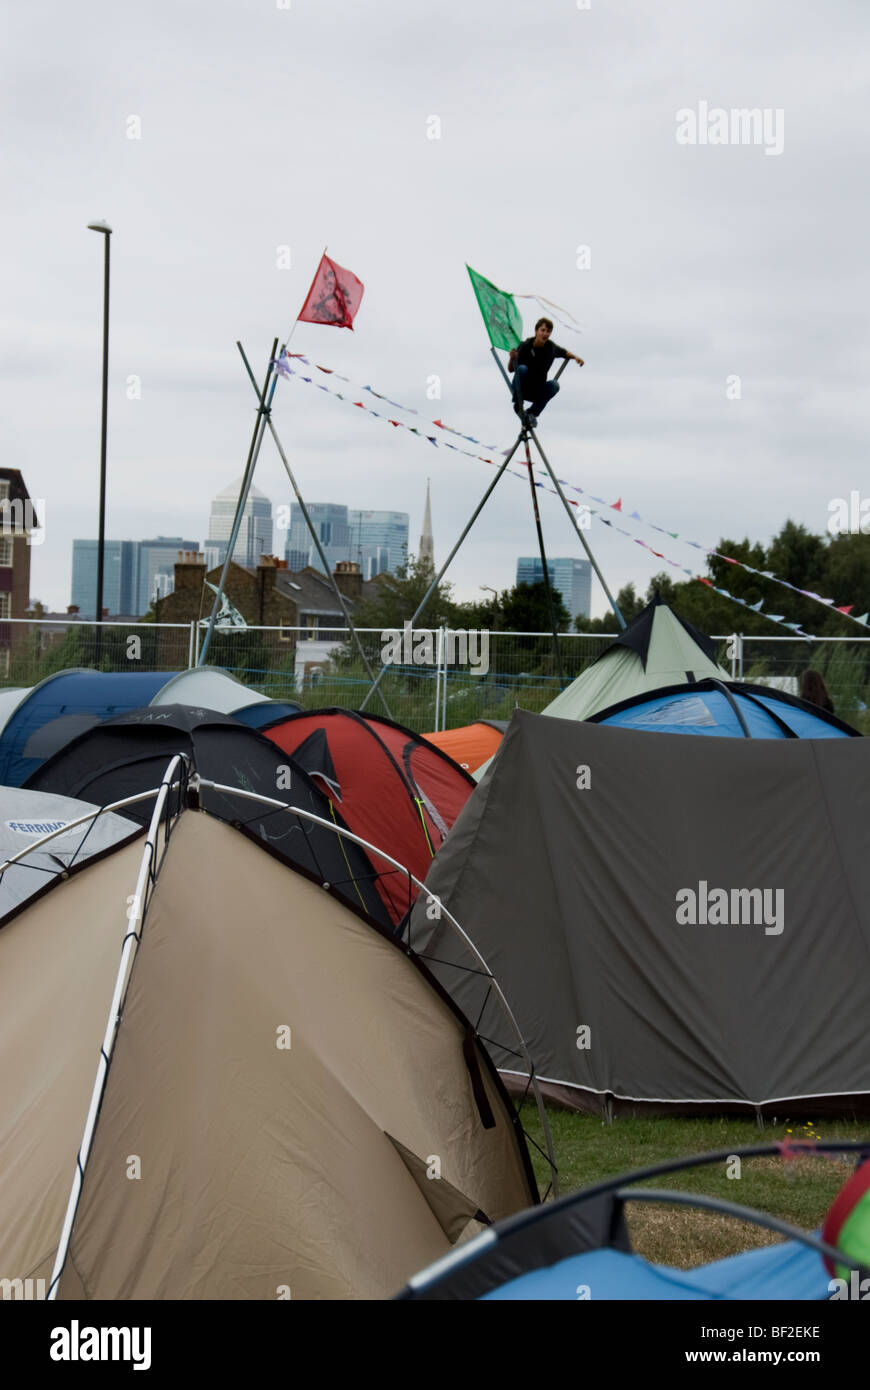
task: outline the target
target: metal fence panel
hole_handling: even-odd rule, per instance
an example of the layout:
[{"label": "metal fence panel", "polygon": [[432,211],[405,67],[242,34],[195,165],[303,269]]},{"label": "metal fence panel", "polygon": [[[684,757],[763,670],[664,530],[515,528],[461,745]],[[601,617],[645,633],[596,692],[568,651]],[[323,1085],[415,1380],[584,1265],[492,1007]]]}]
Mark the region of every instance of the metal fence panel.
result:
[{"label": "metal fence panel", "polygon": [[[421,732],[456,727],[480,719],[509,719],[515,706],[539,712],[558,694],[560,687],[550,633],[464,633],[446,629],[407,629],[393,635],[377,630],[359,630],[360,641],[374,673],[389,659],[380,687],[392,715],[399,722]],[[358,709],[369,691],[370,679],[346,629],[250,627],[215,630],[207,664],[226,669],[254,692],[314,708],[329,706]],[[9,664],[0,667],[0,687],[31,686],[57,671],[78,667],[114,671],[137,670],[179,671],[196,664],[203,627],[197,624],[95,623],[24,619],[4,623]],[[768,682],[795,693],[802,671],[811,666],[823,673],[840,716],[870,733],[870,639],[799,639],[734,635],[715,638],[718,660],[734,677]],[[614,639],[609,635],[562,633],[559,637],[563,687],[595,661]],[[365,708],[383,714],[384,706],[376,692]]]}]

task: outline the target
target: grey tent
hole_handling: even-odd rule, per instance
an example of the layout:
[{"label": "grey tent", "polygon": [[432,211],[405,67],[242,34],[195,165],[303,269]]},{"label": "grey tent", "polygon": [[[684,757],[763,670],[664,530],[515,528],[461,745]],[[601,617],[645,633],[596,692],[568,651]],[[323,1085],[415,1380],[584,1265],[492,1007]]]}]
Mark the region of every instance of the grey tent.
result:
[{"label": "grey tent", "polygon": [[103,811],[90,803],[51,793],[8,787],[2,790],[2,818],[0,822],[0,923],[27,902],[52,885],[58,874],[76,872],[84,862],[143,832],[141,826],[119,814]]},{"label": "grey tent", "polygon": [[[387,1297],[425,1263],[442,1256],[459,1238],[538,1200],[527,1152],[504,1089],[470,1025],[427,973],[388,932],[346,906],[321,882],[291,868],[249,835],[203,813],[186,809],[156,847],[133,841],[87,863],[0,927],[0,1047],[15,1063],[0,1069],[0,1266],[8,1279],[51,1280],[97,1072],[122,946],[136,923],[142,940],[124,985],[121,1019],[111,1056],[57,1292],[60,1299],[306,1299]],[[157,874],[140,915],[135,908],[149,862]]]},{"label": "grey tent", "polygon": [[514,1069],[480,985],[438,921],[439,902],[456,915],[497,976],[550,1094],[579,1108],[654,1106],[670,1111],[775,1106],[779,1114],[865,1106],[870,1095],[870,742],[858,738],[828,741],[697,739],[546,718],[518,710],[488,776],[468,802],[433,864],[411,919],[411,940],[488,1039],[497,1064],[508,1074]]}]

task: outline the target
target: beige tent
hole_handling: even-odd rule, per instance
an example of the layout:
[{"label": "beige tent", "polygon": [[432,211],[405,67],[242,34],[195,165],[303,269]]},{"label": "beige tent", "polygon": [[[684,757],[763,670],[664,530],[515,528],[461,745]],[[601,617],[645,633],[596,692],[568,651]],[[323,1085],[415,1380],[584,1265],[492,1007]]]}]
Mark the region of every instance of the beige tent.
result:
[{"label": "beige tent", "polygon": [[[241,833],[199,811],[185,811],[173,829],[147,908],[58,1291],[60,1299],[331,1299],[387,1297],[456,1241],[536,1200],[527,1152],[499,1080],[466,1021],[422,968],[385,934]],[[133,842],[81,867],[0,929],[0,1036],[7,1063],[0,1072],[0,1264],[6,1278],[50,1279],[94,1081],[143,844]]]}]

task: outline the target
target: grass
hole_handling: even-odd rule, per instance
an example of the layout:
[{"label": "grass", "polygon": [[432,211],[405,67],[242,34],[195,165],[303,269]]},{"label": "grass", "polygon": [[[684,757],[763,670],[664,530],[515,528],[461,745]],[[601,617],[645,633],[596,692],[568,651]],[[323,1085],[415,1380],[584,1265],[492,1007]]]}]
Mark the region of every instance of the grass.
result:
[{"label": "grass", "polygon": [[[753,1119],[719,1118],[619,1117],[609,1124],[596,1117],[548,1108],[562,1196],[606,1178],[659,1162],[720,1149],[733,1150],[759,1144],[812,1139],[856,1141],[870,1139],[870,1123],[846,1120],[810,1122],[778,1117],[760,1130]],[[663,1176],[644,1185],[712,1195],[771,1214],[809,1231],[819,1227],[834,1197],[855,1166],[852,1160],[821,1155],[784,1160],[777,1156],[742,1161],[740,1177],[728,1177],[724,1163]],[[634,1249],[651,1261],[685,1269],[781,1239],[776,1233],[715,1213],[636,1203],[625,1208]],[[526,1104],[521,1115],[528,1135],[543,1147],[541,1129],[535,1108]],[[530,1144],[541,1194],[549,1181],[549,1167]]]}]

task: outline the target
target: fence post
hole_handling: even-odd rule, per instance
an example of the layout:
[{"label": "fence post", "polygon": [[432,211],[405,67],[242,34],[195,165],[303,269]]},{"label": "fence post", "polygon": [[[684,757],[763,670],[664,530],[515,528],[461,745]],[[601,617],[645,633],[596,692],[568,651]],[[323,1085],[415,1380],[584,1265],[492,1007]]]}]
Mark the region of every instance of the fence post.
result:
[{"label": "fence post", "polygon": [[[442,629],[439,627],[436,654],[436,668],[434,726],[434,732],[440,731],[440,693],[441,671],[442,647]],[[413,641],[413,630],[412,632],[412,643]]]},{"label": "fence post", "polygon": [[441,728],[446,731],[447,723],[447,683],[449,643],[448,642],[449,628],[445,625],[443,629],[444,637],[442,649],[443,653],[443,690],[442,703],[443,701]]}]

